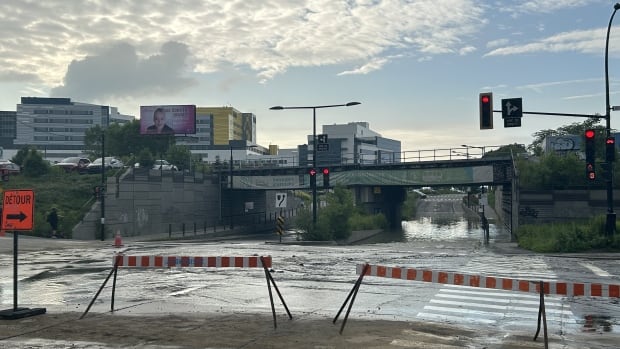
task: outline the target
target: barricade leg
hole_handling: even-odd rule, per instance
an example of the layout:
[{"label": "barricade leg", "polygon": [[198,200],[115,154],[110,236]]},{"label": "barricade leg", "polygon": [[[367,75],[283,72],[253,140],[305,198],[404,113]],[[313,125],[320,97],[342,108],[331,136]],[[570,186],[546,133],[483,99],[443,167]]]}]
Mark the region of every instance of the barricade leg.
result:
[{"label": "barricade leg", "polygon": [[117,277],[117,273],[118,269],[116,266],[114,269],[114,273],[112,289],[111,304],[111,312],[114,312],[114,308],[115,292],[116,283]]},{"label": "barricade leg", "polygon": [[366,263],[363,268],[361,273],[358,279],[348,295],[340,309],[337,314],[333,320],[334,325],[335,324],[342,311],[347,303],[351,298],[351,301],[348,308],[339,333],[342,334],[351,309],[364,276],[370,264]]},{"label": "barricade leg", "polygon": [[548,336],[547,329],[546,314],[544,300],[544,285],[543,281],[539,281],[540,294],[540,298],[538,318],[538,325],[536,333],[533,340],[536,341],[537,338],[540,331],[541,323],[541,316],[542,318],[543,325],[544,343],[545,349],[548,349]]},{"label": "barricade leg", "polygon": [[118,265],[120,260],[122,256],[118,255],[115,261],[114,265],[112,269],[97,292],[85,311],[80,317],[80,319],[83,319],[89,311],[92,306],[107,283],[112,275],[113,273],[115,276],[118,269]]},{"label": "barricade leg", "polygon": [[266,278],[272,311],[274,322],[274,328],[277,328],[275,309],[271,288],[271,284],[273,284],[275,290],[279,297],[279,298],[283,305],[290,319],[292,319],[292,316],[274,280],[266,266],[264,260],[263,256],[260,256],[261,263],[263,267]]}]

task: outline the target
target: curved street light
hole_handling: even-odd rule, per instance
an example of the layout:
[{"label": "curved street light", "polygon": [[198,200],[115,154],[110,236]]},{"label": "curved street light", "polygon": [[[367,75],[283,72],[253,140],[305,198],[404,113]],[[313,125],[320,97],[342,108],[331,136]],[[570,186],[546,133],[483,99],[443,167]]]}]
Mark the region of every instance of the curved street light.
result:
[{"label": "curved street light", "polygon": [[[606,164],[608,168],[608,176],[606,179],[607,203],[606,232],[608,236],[612,236],[615,232],[616,216],[613,210],[613,172],[612,161],[606,159]],[[613,19],[616,13],[620,8],[620,3],[616,3],[614,6],[614,10],[610,18],[607,30],[605,49],[605,76],[606,110],[605,114],[606,126],[606,137],[611,137],[610,114],[611,109],[610,105],[609,86],[608,59],[609,37]]]},{"label": "curved street light", "polygon": [[[316,109],[339,107],[346,107],[353,106],[361,104],[360,102],[349,102],[345,104],[322,105],[314,106],[294,106],[290,107],[284,106],[274,106],[269,109],[272,110],[297,109],[313,109],[313,136],[312,140],[313,144],[313,169],[318,172],[316,160],[317,158],[316,133]],[[313,211],[313,227],[316,226],[317,216],[317,194],[316,181],[313,182],[312,189],[312,193],[313,203],[312,207]]]}]

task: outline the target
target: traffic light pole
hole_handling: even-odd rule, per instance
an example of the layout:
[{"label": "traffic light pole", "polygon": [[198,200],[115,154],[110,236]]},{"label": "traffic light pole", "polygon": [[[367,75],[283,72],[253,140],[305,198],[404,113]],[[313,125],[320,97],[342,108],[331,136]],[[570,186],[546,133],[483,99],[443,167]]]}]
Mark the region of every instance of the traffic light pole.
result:
[{"label": "traffic light pole", "polygon": [[[606,232],[609,238],[614,235],[616,223],[616,215],[613,210],[613,161],[610,160],[610,156],[606,154],[606,164],[608,168],[608,175],[606,179],[607,201]],[[608,139],[611,135],[610,118],[611,105],[610,104],[609,82],[608,63],[608,53],[610,32],[613,19],[618,9],[620,9],[620,3],[616,3],[614,6],[614,10],[610,18],[606,34],[605,57],[605,76],[606,98],[606,111],[605,115],[606,125],[606,136]]]},{"label": "traffic light pole", "polygon": [[[605,164],[607,168],[606,188],[607,210],[605,230],[606,234],[611,237],[615,234],[616,219],[616,215],[613,210],[613,203],[614,199],[613,194],[613,162],[606,154],[605,159]],[[606,120],[606,138],[611,137],[610,116],[610,111],[613,109],[610,107],[609,96],[609,87],[607,69],[607,48],[606,46],[605,58],[606,92],[606,114],[603,116],[595,114],[594,115],[586,114],[562,113],[540,112],[527,112],[523,111],[522,114],[539,115],[568,116],[572,117],[603,118]],[[614,7],[616,10],[620,9],[620,4],[617,3]],[[494,113],[502,113],[502,110],[493,110]],[[607,42],[609,35],[609,27],[608,30]]]}]

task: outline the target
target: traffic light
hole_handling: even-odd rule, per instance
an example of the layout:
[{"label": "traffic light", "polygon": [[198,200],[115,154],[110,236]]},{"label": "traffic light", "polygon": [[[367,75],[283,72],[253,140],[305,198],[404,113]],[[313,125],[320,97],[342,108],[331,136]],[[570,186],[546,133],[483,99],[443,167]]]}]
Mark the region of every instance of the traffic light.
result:
[{"label": "traffic light", "polygon": [[596,180],[595,167],[595,131],[592,129],[587,129],[585,132],[585,144],[586,166],[586,176],[588,180]]},{"label": "traffic light", "polygon": [[316,176],[317,172],[316,169],[312,168],[308,172],[310,176],[310,186],[311,188],[315,188],[316,186]]},{"label": "traffic light", "polygon": [[616,151],[615,146],[615,138],[613,137],[607,137],[606,140],[605,144],[606,150],[606,162],[613,162],[615,159],[615,155]]},{"label": "traffic light", "polygon": [[480,129],[493,129],[493,111],[492,92],[487,92],[485,93],[480,93],[479,98],[480,125]]},{"label": "traffic light", "polygon": [[325,188],[329,188],[329,176],[330,172],[329,168],[324,168],[322,169],[323,179],[323,187]]}]

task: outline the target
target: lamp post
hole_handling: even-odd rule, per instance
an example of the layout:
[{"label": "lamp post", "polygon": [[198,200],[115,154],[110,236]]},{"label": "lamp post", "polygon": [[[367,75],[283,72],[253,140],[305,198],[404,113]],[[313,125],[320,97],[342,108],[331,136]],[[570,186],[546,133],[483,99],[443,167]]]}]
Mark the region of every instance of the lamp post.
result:
[{"label": "lamp post", "polygon": [[229,173],[230,183],[229,187],[231,196],[230,204],[229,205],[230,227],[231,231],[234,227],[233,212],[233,207],[232,203],[234,202],[234,198],[232,193],[233,185],[233,149],[247,149],[254,148],[255,146],[233,147],[231,143],[230,146],[230,156]]},{"label": "lamp post", "polygon": [[[476,149],[480,149],[481,151],[481,157],[485,155],[485,146],[473,146],[464,144],[460,145],[465,148],[466,148],[467,153],[470,148]],[[469,156],[468,157],[469,159]]]},{"label": "lamp post", "polygon": [[[613,162],[609,160],[606,160],[606,164],[608,168],[608,176],[606,180],[607,202],[606,234],[610,237],[615,233],[616,215],[613,210]],[[605,49],[605,71],[606,105],[605,119],[606,121],[606,137],[611,137],[610,114],[611,109],[610,105],[609,86],[608,61],[608,52],[610,31],[613,19],[616,13],[620,8],[620,3],[616,3],[614,6],[614,10],[610,18],[607,30]]]},{"label": "lamp post", "polygon": [[[296,106],[292,107],[276,106],[270,108],[270,110],[298,109],[313,109],[313,136],[312,140],[313,146],[313,169],[317,172],[317,157],[316,134],[316,109],[339,107],[346,107],[353,106],[361,104],[360,102],[351,102],[344,104],[327,105],[311,106]],[[313,202],[312,206],[313,214],[313,227],[317,226],[316,225],[317,217],[317,194],[316,181],[314,181],[312,187],[312,196]]]}]

